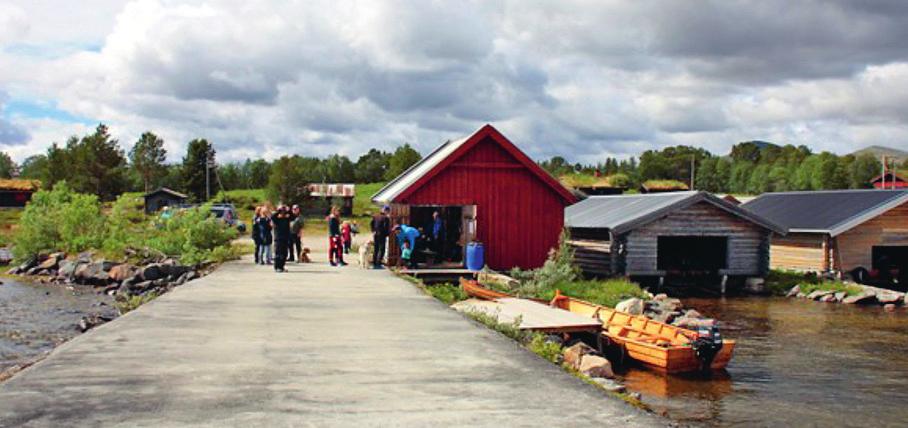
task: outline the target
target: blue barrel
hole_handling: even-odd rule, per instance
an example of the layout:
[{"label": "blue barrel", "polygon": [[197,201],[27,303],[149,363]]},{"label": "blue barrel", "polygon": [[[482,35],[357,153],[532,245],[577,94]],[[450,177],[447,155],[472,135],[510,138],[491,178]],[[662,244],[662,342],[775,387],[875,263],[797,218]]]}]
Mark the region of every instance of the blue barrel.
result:
[{"label": "blue barrel", "polygon": [[484,248],[482,243],[478,242],[471,242],[467,244],[465,261],[466,269],[473,271],[481,271],[485,264],[484,257]]}]

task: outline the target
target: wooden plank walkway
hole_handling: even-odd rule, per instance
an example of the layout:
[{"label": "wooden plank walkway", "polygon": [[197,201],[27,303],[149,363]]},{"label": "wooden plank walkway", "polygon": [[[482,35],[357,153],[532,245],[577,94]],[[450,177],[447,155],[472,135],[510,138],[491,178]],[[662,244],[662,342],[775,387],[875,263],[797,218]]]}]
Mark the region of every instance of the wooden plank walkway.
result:
[{"label": "wooden plank walkway", "polygon": [[575,314],[571,312],[551,307],[545,304],[526,299],[514,298],[503,298],[492,301],[476,299],[470,299],[456,303],[452,307],[461,312],[479,311],[497,317],[500,323],[513,323],[520,317],[520,329],[552,333],[588,331],[594,332],[601,329],[602,324],[594,319]]}]

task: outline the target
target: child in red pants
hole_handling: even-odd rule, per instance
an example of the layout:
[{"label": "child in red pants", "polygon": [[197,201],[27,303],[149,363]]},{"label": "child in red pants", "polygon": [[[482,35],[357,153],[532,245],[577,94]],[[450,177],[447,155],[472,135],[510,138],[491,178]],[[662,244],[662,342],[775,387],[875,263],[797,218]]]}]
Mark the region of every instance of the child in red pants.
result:
[{"label": "child in red pants", "polygon": [[334,206],[331,210],[331,213],[328,218],[329,246],[329,262],[333,267],[338,265],[342,266],[346,265],[343,259],[343,239],[341,235],[339,215],[340,211],[338,207]]}]

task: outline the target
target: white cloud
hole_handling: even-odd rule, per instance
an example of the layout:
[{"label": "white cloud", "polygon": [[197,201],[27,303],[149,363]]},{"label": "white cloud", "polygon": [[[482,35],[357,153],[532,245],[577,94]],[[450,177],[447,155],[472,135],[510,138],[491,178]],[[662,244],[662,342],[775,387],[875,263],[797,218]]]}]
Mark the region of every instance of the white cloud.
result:
[{"label": "white cloud", "polygon": [[[203,3],[172,0],[140,0],[129,2],[102,1],[94,8],[73,7],[70,2],[35,1],[21,7],[0,6],[0,46],[25,44],[55,55],[34,54],[34,49],[0,50],[0,88],[19,98],[50,100],[72,115],[107,122],[126,147],[147,129],[165,137],[173,160],[179,160],[187,140],[201,136],[213,141],[223,160],[294,153],[325,155],[336,152],[356,156],[374,146],[389,149],[406,140],[423,150],[492,121],[534,157],[559,155],[591,163],[607,155],[627,156],[670,144],[694,144],[722,153],[739,140],[766,139],[846,153],[863,144],[905,145],[908,93],[908,51],[901,42],[908,33],[908,7],[872,5],[860,3],[710,2],[694,9],[687,4],[650,1],[518,1],[316,0],[301,2],[210,0]],[[5,122],[28,130],[28,143],[14,152],[17,158],[40,150],[84,126],[16,118]],[[68,51],[58,46],[90,46]]]}]

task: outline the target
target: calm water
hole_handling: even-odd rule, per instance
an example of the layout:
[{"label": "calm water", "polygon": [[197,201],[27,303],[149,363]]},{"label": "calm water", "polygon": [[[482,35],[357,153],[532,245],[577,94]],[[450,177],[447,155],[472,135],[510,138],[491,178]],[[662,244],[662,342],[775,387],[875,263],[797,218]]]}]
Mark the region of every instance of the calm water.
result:
[{"label": "calm water", "polygon": [[78,323],[82,316],[90,312],[98,312],[111,309],[95,306],[102,301],[110,304],[110,299],[102,295],[96,295],[90,288],[80,287],[71,290],[63,286],[22,283],[4,277],[0,286],[0,371],[36,356],[79,334]]},{"label": "calm water", "polygon": [[644,401],[655,410],[679,421],[719,426],[908,426],[908,311],[901,308],[893,313],[883,312],[880,307],[861,307],[776,298],[733,298],[729,299],[684,299],[685,305],[723,321],[723,335],[738,340],[734,357],[725,374],[714,375],[712,379],[658,375],[642,369],[630,369],[625,375],[627,388],[642,393]]}]

